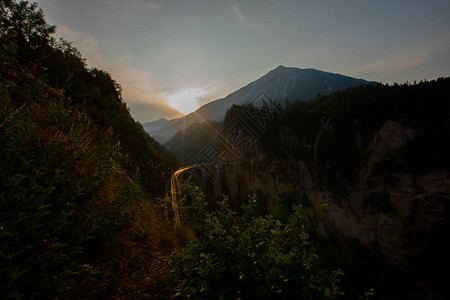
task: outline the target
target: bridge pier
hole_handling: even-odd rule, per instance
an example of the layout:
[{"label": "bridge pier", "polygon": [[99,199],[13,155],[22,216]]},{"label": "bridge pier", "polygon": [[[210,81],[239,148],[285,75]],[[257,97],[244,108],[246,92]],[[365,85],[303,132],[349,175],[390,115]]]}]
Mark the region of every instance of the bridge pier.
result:
[{"label": "bridge pier", "polygon": [[217,198],[221,197],[222,193],[222,186],[221,173],[220,166],[217,168],[215,168],[214,181],[214,192],[213,194],[215,198]]}]

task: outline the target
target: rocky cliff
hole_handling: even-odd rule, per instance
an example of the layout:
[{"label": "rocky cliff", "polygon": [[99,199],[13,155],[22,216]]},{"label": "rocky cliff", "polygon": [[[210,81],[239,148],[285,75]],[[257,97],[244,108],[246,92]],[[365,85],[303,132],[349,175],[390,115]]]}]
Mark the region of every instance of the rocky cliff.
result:
[{"label": "rocky cliff", "polygon": [[[408,161],[406,152],[409,144],[420,136],[422,130],[409,127],[397,121],[387,120],[372,136],[369,142],[362,141],[360,132],[354,133],[353,139],[359,151],[359,158],[364,157],[353,171],[355,175],[350,178],[337,172],[323,172],[329,161],[322,160],[320,147],[325,146],[321,139],[329,139],[336,131],[331,122],[324,122],[313,142],[309,146],[312,156],[299,159],[293,156],[281,158],[267,155],[262,150],[243,160],[239,169],[239,194],[243,195],[254,192],[262,196],[266,211],[278,213],[280,204],[287,213],[300,203],[309,208],[318,207],[325,203],[327,207],[320,217],[319,231],[322,236],[336,238],[342,246],[356,241],[363,247],[375,252],[381,252],[389,264],[410,271],[414,278],[421,281],[430,282],[436,281],[436,274],[442,274],[449,263],[447,256],[450,250],[446,240],[450,235],[449,217],[450,209],[450,171],[443,169],[436,169],[412,171],[407,168]],[[290,134],[290,128],[282,128],[278,134],[287,144],[298,145],[302,141]],[[343,185],[337,187],[335,180]],[[230,190],[230,194],[238,194]]]},{"label": "rocky cliff", "polygon": [[[260,200],[260,208],[263,213],[270,212],[279,217],[287,217],[298,203],[310,208],[318,207],[325,203],[327,207],[320,217],[318,231],[323,237],[332,238],[342,245],[356,244],[375,253],[380,253],[387,263],[409,273],[412,278],[428,289],[435,289],[446,296],[442,276],[450,265],[450,248],[446,240],[450,235],[450,177],[449,148],[445,141],[449,138],[450,128],[448,118],[448,92],[449,80],[441,81],[443,89],[430,93],[414,86],[405,86],[398,90],[393,87],[368,87],[346,92],[347,96],[333,95],[299,107],[289,107],[282,118],[271,123],[266,135],[242,159],[238,168],[238,191],[228,189],[229,194],[238,195],[237,204],[250,192],[258,193]],[[412,97],[400,97],[411,89],[416,89]],[[368,94],[363,93],[369,89],[374,89]],[[377,98],[369,97],[375,93]]]}]

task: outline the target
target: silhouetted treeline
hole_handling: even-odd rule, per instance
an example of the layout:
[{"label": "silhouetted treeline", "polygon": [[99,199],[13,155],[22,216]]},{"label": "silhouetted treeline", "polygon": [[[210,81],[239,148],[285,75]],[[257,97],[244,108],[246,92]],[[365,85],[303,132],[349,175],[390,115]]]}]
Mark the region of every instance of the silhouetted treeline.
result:
[{"label": "silhouetted treeline", "polygon": [[142,191],[152,195],[162,194],[169,165],[165,150],[145,133],[141,125],[133,120],[121,95],[120,87],[106,71],[88,68],[80,53],[65,40],[55,41],[52,35],[56,28],[47,24],[41,10],[26,1],[19,2],[2,0],[0,4],[0,299],[77,299],[104,298],[121,278],[118,274],[126,271],[128,252],[116,260],[118,235],[134,243],[134,239],[147,240],[140,225],[133,227],[134,218],[142,213],[144,205],[149,204]]},{"label": "silhouetted treeline", "polygon": [[[288,103],[285,113],[282,118],[273,120],[268,127],[268,133],[264,139],[264,145],[267,152],[279,155],[293,155],[298,158],[313,158],[312,148],[320,128],[328,122],[334,133],[320,140],[324,147],[320,147],[319,160],[329,162],[328,166],[340,173],[351,170],[365,157],[360,157],[358,142],[369,143],[368,139],[388,120],[397,121],[403,125],[421,131],[404,150],[408,163],[401,166],[397,164],[391,164],[392,168],[398,167],[407,168],[411,170],[450,169],[450,159],[448,155],[450,147],[446,142],[450,137],[450,78],[442,78],[432,81],[425,81],[415,84],[391,85],[374,84],[366,86],[345,89],[326,96],[320,96],[309,102],[296,102]],[[280,147],[279,130],[284,126],[289,127],[300,142],[294,145],[290,144]],[[356,132],[360,137],[360,141],[355,141]],[[355,175],[348,172],[347,176]]]},{"label": "silhouetted treeline", "polygon": [[43,13],[37,6],[24,1],[17,3],[13,1],[3,1],[2,6],[2,43],[15,58],[23,70],[33,75],[49,86],[64,93],[68,105],[75,106],[83,110],[100,126],[106,129],[112,127],[114,135],[119,138],[122,151],[126,156],[126,169],[131,173],[139,172],[141,185],[152,194],[162,194],[166,178],[164,174],[168,173],[174,161],[170,153],[149,136],[143,129],[141,125],[132,118],[126,104],[122,98],[120,85],[112,79],[108,72],[94,68],[89,68],[78,50],[71,43],[64,40],[55,40],[52,35],[57,27],[46,24]]}]

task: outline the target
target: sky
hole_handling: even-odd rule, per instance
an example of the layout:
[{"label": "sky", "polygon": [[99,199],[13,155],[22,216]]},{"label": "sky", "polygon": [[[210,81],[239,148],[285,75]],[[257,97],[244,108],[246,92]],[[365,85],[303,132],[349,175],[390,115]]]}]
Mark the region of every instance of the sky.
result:
[{"label": "sky", "polygon": [[48,23],[57,25],[56,37],[71,41],[86,59],[89,66],[105,70],[122,86],[124,98],[134,118],[142,123],[158,119],[179,117],[210,101],[222,98],[262,76],[278,66],[310,68],[386,83],[404,83],[450,76],[450,0],[241,0],[37,0],[36,2],[43,10]]}]

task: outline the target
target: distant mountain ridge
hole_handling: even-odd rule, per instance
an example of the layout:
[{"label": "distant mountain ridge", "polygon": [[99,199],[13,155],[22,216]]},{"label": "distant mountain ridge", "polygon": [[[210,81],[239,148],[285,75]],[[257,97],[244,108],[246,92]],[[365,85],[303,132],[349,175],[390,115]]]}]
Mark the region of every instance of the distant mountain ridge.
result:
[{"label": "distant mountain ridge", "polygon": [[[195,163],[194,158],[207,144],[209,142],[216,139],[220,133],[224,122],[206,121],[205,122],[192,124],[185,129],[179,131],[167,142],[163,146],[175,155],[180,163],[185,164],[190,164]],[[188,140],[188,143],[183,142]]]},{"label": "distant mountain ridge", "polygon": [[307,101],[312,99],[319,94],[326,95],[335,91],[351,87],[369,84],[370,82],[362,79],[358,79],[347,76],[322,71],[314,69],[302,69],[291,67],[280,66],[276,68],[260,78],[223,98],[207,103],[192,113],[182,117],[168,121],[159,128],[147,130],[152,137],[161,143],[165,143],[170,139],[180,130],[186,129],[190,125],[194,123],[203,122],[207,120],[216,121],[222,121],[228,108],[235,104],[254,103],[258,106],[264,101],[274,99],[284,106],[287,101]]},{"label": "distant mountain ridge", "polygon": [[144,123],[143,126],[144,130],[148,132],[157,130],[169,122],[170,121],[165,118],[163,118],[153,121]]}]

